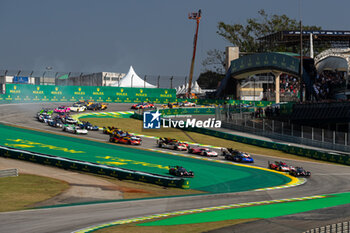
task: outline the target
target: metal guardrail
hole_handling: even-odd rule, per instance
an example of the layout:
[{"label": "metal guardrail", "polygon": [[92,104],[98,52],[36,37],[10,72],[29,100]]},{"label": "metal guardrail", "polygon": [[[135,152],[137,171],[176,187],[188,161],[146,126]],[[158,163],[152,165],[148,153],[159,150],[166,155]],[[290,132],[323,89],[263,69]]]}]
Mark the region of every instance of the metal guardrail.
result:
[{"label": "metal guardrail", "polygon": [[350,221],[346,221],[348,222],[344,222],[333,224],[328,225],[320,227],[319,227],[302,232],[305,233],[350,233]]},{"label": "metal guardrail", "polygon": [[8,169],[4,170],[0,170],[0,177],[7,177],[18,176],[18,169]]}]

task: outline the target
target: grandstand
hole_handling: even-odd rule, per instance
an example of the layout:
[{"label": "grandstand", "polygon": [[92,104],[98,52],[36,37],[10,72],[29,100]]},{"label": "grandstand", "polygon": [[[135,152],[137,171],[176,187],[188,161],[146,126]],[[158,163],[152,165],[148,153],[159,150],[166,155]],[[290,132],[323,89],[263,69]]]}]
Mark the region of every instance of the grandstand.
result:
[{"label": "grandstand", "polygon": [[[307,45],[310,57],[303,56],[303,69],[302,76],[300,80],[300,54],[290,53],[263,53],[249,54],[232,61],[226,75],[217,91],[216,96],[220,98],[242,98],[241,87],[247,87],[247,93],[253,91],[251,82],[254,82],[253,87],[263,87],[263,96],[261,100],[275,101],[276,104],[262,108],[256,108],[254,113],[243,112],[236,113],[226,109],[217,116],[224,120],[223,127],[243,131],[278,139],[309,145],[316,145],[323,148],[332,149],[338,149],[342,151],[350,151],[350,136],[350,84],[349,80],[350,60],[350,31],[303,31],[303,42]],[[265,51],[270,51],[282,44],[293,50],[297,50],[300,43],[300,31],[282,31],[260,38],[260,42]],[[272,82],[265,85],[256,84],[256,78],[252,81],[252,77],[258,77],[262,74],[271,77]],[[311,51],[313,47],[319,51],[327,46],[332,48],[323,51],[314,58]],[[288,104],[278,104],[286,100]],[[257,97],[255,92],[253,97]]]}]

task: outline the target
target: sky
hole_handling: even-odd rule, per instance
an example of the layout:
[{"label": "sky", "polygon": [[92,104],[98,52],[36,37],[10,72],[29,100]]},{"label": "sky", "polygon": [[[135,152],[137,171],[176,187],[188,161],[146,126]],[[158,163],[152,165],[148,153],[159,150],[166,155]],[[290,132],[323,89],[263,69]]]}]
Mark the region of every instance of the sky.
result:
[{"label": "sky", "polygon": [[189,12],[195,12],[202,9],[202,18],[200,23],[194,77],[198,76],[204,69],[201,63],[206,57],[208,50],[215,49],[223,50],[230,44],[216,34],[218,21],[222,21],[229,24],[245,23],[247,18],[257,17],[258,10],[263,9],[269,14],[285,14],[291,18],[299,19],[300,14],[305,25],[316,25],[328,30],[350,30],[348,22],[350,5],[350,0],[214,0],[130,0],[126,1],[116,0],[62,0],[58,1],[48,0],[0,0],[0,70],[9,69],[33,70],[40,71],[50,66],[53,71],[68,72],[72,71],[81,72],[127,72],[131,64],[137,73],[147,75],[188,76],[192,57],[194,32],[196,25],[195,21],[187,18]]}]

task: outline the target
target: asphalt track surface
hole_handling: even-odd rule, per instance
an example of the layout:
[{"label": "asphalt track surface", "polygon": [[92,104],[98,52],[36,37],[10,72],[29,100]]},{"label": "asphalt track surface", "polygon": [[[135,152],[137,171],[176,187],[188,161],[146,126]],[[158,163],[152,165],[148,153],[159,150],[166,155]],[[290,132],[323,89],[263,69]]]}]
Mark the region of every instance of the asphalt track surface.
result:
[{"label": "asphalt track surface", "polygon": [[[116,220],[174,211],[255,201],[259,201],[308,196],[322,194],[348,192],[350,187],[350,167],[341,165],[320,163],[284,160],[294,166],[302,166],[313,173],[306,184],[293,188],[256,192],[252,191],[222,194],[212,194],[204,196],[192,196],[128,201],[54,208],[29,210],[12,212],[0,213],[0,232],[37,232],[69,232],[91,226]],[[218,233],[235,232],[300,232],[314,227],[323,226],[329,223],[335,223],[350,218],[350,204],[336,207],[268,219],[261,220],[213,231]],[[51,107],[59,105],[54,103],[42,103],[40,104],[26,104],[4,105],[0,106],[0,116],[1,122],[13,124],[62,134],[61,130],[49,127],[39,122],[34,119],[35,113],[42,107]],[[255,166],[266,167],[268,162],[275,159],[266,155],[254,155]],[[110,104],[107,111],[125,111],[129,110],[130,105],[124,104]],[[92,137],[97,140],[106,141],[107,137],[99,132],[88,133],[89,135],[80,137]],[[150,148],[155,148],[155,139],[143,138],[143,147]]]}]

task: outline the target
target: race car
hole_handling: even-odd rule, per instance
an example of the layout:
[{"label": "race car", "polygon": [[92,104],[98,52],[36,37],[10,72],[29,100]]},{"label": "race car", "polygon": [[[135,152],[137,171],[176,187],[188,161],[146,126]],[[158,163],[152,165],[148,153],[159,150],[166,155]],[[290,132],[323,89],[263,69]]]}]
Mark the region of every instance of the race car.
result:
[{"label": "race car", "polygon": [[37,114],[37,116],[41,115],[42,114],[52,115],[53,114],[53,110],[50,110],[46,108],[42,108]]},{"label": "race car", "polygon": [[285,162],[279,161],[275,161],[274,163],[270,163],[270,161],[268,161],[268,167],[271,169],[279,171],[288,172],[291,170],[291,167],[286,164]]},{"label": "race car", "polygon": [[155,108],[154,104],[150,103],[142,103],[144,102],[136,104],[135,104],[131,106],[131,109],[144,109]]},{"label": "race car", "polygon": [[175,107],[179,107],[179,103],[178,102],[172,103],[168,102],[170,103],[162,105],[162,108],[170,108],[170,109]]},{"label": "race car", "polygon": [[87,107],[85,105],[76,103],[71,107],[70,106],[70,111],[75,112],[83,112],[87,110]]},{"label": "race car", "polygon": [[65,106],[60,106],[54,109],[55,114],[56,113],[65,113],[70,112],[70,108]]},{"label": "race car", "polygon": [[75,125],[64,124],[62,127],[62,131],[68,132],[76,134],[86,134],[89,132],[85,129],[81,129]]},{"label": "race car", "polygon": [[56,127],[62,127],[64,123],[62,122],[61,118],[58,117],[57,119],[57,117],[53,119],[49,119],[47,122],[49,126]]},{"label": "race car", "polygon": [[189,148],[188,151],[189,153],[196,154],[209,157],[217,157],[218,155],[218,153],[214,151],[207,148],[197,147],[195,148]]},{"label": "race car", "polygon": [[179,106],[182,107],[195,107],[196,105],[196,104],[191,102],[185,101],[186,102],[181,102]]},{"label": "race car", "polygon": [[179,141],[175,139],[165,138],[159,138],[159,140],[157,140],[157,144],[159,148],[163,148],[175,150],[186,151],[188,150],[188,145],[187,143],[179,142]]},{"label": "race car", "polygon": [[103,133],[106,134],[112,134],[117,131],[119,131],[119,129],[113,126],[112,127],[108,126],[109,127],[103,127]]},{"label": "race car", "polygon": [[194,177],[194,172],[192,171],[188,171],[184,168],[180,166],[169,166],[169,174],[176,176],[183,177],[187,177],[191,178]]},{"label": "race car", "polygon": [[90,110],[95,111],[99,110],[103,110],[107,108],[107,104],[95,103],[92,104],[87,106],[87,109]]},{"label": "race car", "polygon": [[311,172],[307,171],[301,167],[296,167],[291,169],[290,168],[289,174],[296,177],[309,177],[311,176]]},{"label": "race car", "polygon": [[67,116],[65,116],[61,118],[64,123],[67,124],[77,124],[78,121],[69,116],[65,115]]},{"label": "race car", "polygon": [[127,144],[132,145],[141,145],[142,143],[142,139],[139,137],[132,135],[123,136],[116,134],[111,134],[110,137],[109,141],[112,142]]},{"label": "race car", "polygon": [[85,129],[93,131],[98,131],[99,129],[99,127],[95,125],[95,126],[93,125],[89,122],[82,121],[84,122],[80,122],[82,123],[78,125],[81,129]]},{"label": "race car", "polygon": [[51,115],[50,115],[46,113],[42,113],[42,114],[37,115],[37,118],[39,122],[42,122],[47,123],[48,120],[51,119]]},{"label": "race car", "polygon": [[231,148],[221,148],[222,156],[224,156],[226,160],[237,162],[254,163],[254,159],[247,153],[242,152]]}]

